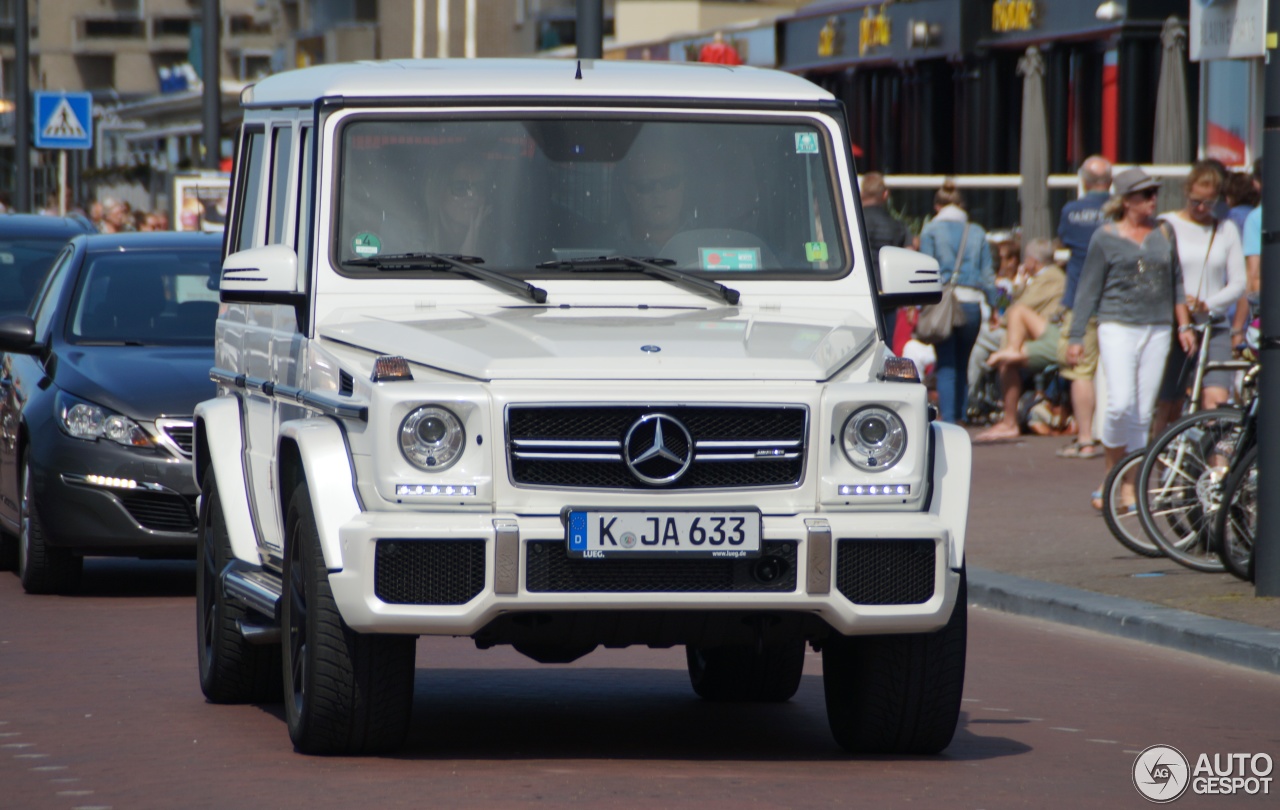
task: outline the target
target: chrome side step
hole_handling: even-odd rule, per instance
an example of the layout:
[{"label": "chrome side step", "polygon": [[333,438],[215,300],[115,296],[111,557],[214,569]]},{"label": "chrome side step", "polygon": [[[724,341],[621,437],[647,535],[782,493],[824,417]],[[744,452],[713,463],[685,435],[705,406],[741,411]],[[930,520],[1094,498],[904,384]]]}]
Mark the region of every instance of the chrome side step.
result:
[{"label": "chrome side step", "polygon": [[280,637],[280,605],[282,593],[282,582],[280,577],[257,566],[238,560],[231,560],[221,574],[224,597],[244,605],[262,617],[262,622],[243,621],[239,622],[240,631],[247,642],[254,644],[266,644],[278,642]]}]

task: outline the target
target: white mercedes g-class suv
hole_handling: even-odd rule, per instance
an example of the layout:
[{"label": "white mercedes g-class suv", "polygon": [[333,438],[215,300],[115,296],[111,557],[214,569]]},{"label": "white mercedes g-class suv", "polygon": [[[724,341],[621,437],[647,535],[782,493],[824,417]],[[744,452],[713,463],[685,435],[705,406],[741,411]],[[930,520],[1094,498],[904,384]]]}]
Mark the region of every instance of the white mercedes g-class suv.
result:
[{"label": "white mercedes g-class suv", "polygon": [[886,347],[884,313],[940,294],[937,262],[907,250],[884,248],[874,271],[863,232],[844,107],[821,88],[785,73],[737,67],[592,61],[453,60],[324,65],[270,77],[247,89],[227,229],[213,378],[219,394],[196,409],[194,468],[201,489],[197,625],[201,689],[213,703],[283,699],[289,734],[299,752],[357,754],[401,745],[411,717],[417,635],[466,636],[481,648],[507,644],[540,662],[567,663],[600,646],[684,646],[693,690],[711,701],[786,701],[798,690],[807,646],[820,651],[830,729],[848,752],[935,753],[951,742],[960,705],[966,651],[965,539],[971,450],[964,430],[935,422],[915,368]]}]

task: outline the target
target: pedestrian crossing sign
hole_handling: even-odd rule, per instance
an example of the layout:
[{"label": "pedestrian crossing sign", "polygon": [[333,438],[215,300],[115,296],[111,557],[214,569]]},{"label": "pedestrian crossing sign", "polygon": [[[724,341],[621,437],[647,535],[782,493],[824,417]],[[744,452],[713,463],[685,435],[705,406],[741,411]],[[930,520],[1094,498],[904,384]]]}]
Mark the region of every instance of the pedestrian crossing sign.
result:
[{"label": "pedestrian crossing sign", "polygon": [[49,149],[91,149],[93,140],[92,94],[85,93],[36,92],[35,97],[35,147]]}]

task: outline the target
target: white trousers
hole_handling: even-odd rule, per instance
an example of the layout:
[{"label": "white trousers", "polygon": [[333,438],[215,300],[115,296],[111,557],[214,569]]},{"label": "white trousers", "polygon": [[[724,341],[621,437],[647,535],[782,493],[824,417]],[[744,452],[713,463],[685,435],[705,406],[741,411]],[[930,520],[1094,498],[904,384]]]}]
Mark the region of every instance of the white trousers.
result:
[{"label": "white trousers", "polygon": [[1110,322],[1098,324],[1099,352],[1107,387],[1104,415],[1098,435],[1104,446],[1132,451],[1143,448],[1147,444],[1148,434],[1164,371],[1173,331],[1170,325],[1153,325],[1141,326]]}]

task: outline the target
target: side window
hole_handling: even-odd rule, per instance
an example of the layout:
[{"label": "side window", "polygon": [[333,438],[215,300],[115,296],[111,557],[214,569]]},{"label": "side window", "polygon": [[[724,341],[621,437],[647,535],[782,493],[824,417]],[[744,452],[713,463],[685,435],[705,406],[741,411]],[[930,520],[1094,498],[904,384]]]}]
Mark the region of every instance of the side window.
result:
[{"label": "side window", "polygon": [[68,245],[59,256],[51,268],[44,288],[33,302],[33,316],[35,323],[35,334],[37,342],[43,342],[47,340],[51,322],[68,281],[74,275],[71,271],[72,258],[75,250]]},{"label": "side window", "polygon": [[301,156],[299,163],[299,189],[297,209],[295,213],[295,248],[299,254],[300,262],[309,245],[310,231],[310,215],[312,176],[311,172],[312,150],[311,127],[305,126],[299,129],[299,141]]},{"label": "side window", "polygon": [[229,247],[229,252],[234,252],[254,246],[253,235],[262,210],[262,202],[260,194],[263,165],[265,132],[261,127],[252,128],[246,126],[242,137],[235,193],[237,218],[232,242]]},{"label": "side window", "polygon": [[283,243],[286,236],[285,232],[286,218],[290,203],[290,199],[287,193],[291,172],[291,160],[293,140],[293,127],[277,127],[272,130],[273,146],[271,181],[269,197],[270,225],[267,244]]}]

